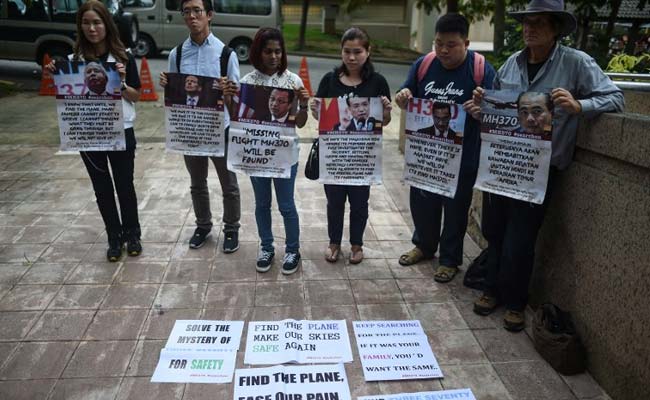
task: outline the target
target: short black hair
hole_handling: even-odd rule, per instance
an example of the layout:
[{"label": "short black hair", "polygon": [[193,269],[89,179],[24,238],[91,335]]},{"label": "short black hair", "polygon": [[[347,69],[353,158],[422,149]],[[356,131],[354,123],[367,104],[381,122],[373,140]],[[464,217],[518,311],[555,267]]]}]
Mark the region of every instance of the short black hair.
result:
[{"label": "short black hair", "polygon": [[527,92],[523,92],[518,95],[516,102],[518,110],[520,106],[520,102],[523,97],[544,97],[544,104],[551,114],[554,114],[554,104],[551,97],[550,93],[546,92],[541,92],[529,91]]},{"label": "short black hair", "polygon": [[[202,0],[203,6],[206,12],[206,16],[208,12],[212,12],[213,10],[212,0]],[[183,12],[183,7],[186,2],[191,1],[189,0],[181,0],[180,3],[179,7],[179,11]]]},{"label": "short black hair", "polygon": [[443,102],[434,102],[433,105],[433,110],[445,109],[446,110],[451,114],[451,104]]},{"label": "short black hair", "polygon": [[439,18],[436,23],[435,28],[435,33],[458,33],[464,39],[468,38],[469,28],[469,23],[467,19],[462,15],[457,13],[447,13]]},{"label": "short black hair", "polygon": [[292,104],[295,96],[295,91],[290,89],[278,88],[274,88],[269,92],[269,96],[270,98],[270,94],[275,90],[287,93],[288,97],[288,102]]}]

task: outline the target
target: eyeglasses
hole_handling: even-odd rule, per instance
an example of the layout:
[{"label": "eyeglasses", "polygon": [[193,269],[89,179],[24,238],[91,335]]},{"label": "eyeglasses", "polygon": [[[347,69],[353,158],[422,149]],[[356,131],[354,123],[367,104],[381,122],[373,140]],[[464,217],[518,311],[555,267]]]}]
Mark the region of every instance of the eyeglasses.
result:
[{"label": "eyeglasses", "polygon": [[188,17],[191,15],[195,15],[193,16],[200,17],[205,11],[206,10],[196,7],[198,8],[191,8],[183,9],[180,14],[184,17]]}]

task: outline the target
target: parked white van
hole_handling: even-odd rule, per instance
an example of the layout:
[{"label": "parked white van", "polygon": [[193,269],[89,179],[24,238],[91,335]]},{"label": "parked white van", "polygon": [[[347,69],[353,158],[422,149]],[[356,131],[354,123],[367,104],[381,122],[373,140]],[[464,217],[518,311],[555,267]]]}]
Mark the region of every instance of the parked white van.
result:
[{"label": "parked white van", "polygon": [[[247,62],[249,55],[250,45],[257,30],[261,27],[274,27],[281,29],[282,22],[281,7],[278,0],[213,0],[214,15],[212,19],[211,28],[215,35],[234,50],[240,62]],[[170,50],[175,47],[188,37],[188,31],[180,12],[180,0],[125,0],[125,8],[137,16],[140,24],[140,33],[137,44],[133,50],[137,56],[152,56],[163,50]]]}]

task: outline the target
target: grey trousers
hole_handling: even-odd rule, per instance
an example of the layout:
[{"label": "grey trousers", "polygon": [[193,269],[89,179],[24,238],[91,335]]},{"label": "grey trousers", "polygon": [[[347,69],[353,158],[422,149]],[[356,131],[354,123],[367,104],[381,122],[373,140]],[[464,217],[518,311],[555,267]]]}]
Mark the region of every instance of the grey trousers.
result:
[{"label": "grey trousers", "polygon": [[191,183],[190,189],[197,227],[209,230],[213,227],[210,205],[209,193],[207,181],[208,173],[208,159],[212,160],[217,172],[222,190],[223,202],[223,214],[222,218],[224,225],[224,232],[237,232],[240,226],[240,194],[236,174],[227,170],[227,166],[226,157],[189,156],[185,154],[184,159],[186,167],[190,175]]}]

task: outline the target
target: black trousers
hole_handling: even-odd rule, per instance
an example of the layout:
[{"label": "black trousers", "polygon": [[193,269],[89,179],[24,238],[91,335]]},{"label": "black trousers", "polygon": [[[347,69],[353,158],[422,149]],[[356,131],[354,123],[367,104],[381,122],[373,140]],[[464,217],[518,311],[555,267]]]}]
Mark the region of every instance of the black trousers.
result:
[{"label": "black trousers", "polygon": [[341,244],[343,230],[345,210],[345,203],[347,198],[350,204],[350,215],[349,219],[350,231],[350,241],[351,245],[363,246],[363,235],[367,223],[368,215],[368,203],[370,190],[370,186],[332,185],[324,185],[327,201],[327,209],[328,233],[331,244]]},{"label": "black trousers", "polygon": [[[80,153],[91,180],[95,194],[98,207],[104,223],[109,238],[116,238],[123,234],[133,234],[140,238],[140,229],[136,195],[133,183],[134,171],[135,143],[133,128],[125,129],[127,149],[123,151],[92,151]],[[120,212],[119,214],[115,200],[115,191],[119,200]]]},{"label": "black trousers", "polygon": [[553,189],[557,172],[555,168],[551,167],[545,198],[542,204],[536,204],[489,193],[483,193],[482,217],[482,232],[488,243],[488,275],[486,281],[486,292],[492,295],[497,296],[507,309],[517,311],[523,311],[528,301],[528,291],[534,263],[536,240],[544,219],[546,211]]}]

